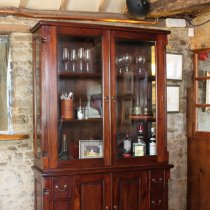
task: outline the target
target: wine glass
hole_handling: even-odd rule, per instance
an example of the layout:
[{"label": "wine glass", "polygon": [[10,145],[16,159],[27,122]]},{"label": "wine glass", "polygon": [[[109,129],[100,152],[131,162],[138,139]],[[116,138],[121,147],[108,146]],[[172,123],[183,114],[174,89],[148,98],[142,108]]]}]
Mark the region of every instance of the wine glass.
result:
[{"label": "wine glass", "polygon": [[89,72],[90,72],[91,69],[90,68],[91,54],[91,50],[90,49],[86,49],[84,53],[84,57],[86,62],[86,71]]},{"label": "wine glass", "polygon": [[72,71],[75,72],[76,70],[76,64],[77,56],[76,49],[71,49],[70,54],[70,59],[72,63]]},{"label": "wine glass", "polygon": [[121,55],[120,54],[118,58],[117,56],[115,63],[116,61],[116,64],[119,74],[123,73],[122,72],[123,56]]},{"label": "wine glass", "polygon": [[64,70],[67,71],[68,69],[69,54],[69,49],[67,48],[63,48],[62,60],[64,61]]},{"label": "wine glass", "polygon": [[136,57],[136,61],[135,59],[137,66],[137,72],[140,74],[142,74],[144,68],[142,66],[145,62],[145,56],[141,55],[137,55]]},{"label": "wine glass", "polygon": [[132,62],[133,58],[132,57],[129,53],[126,53],[123,58],[125,66],[125,71],[128,72],[129,70],[129,66]]},{"label": "wine glass", "polygon": [[83,71],[83,66],[84,52],[84,48],[80,48],[78,49],[78,53],[77,57],[78,55],[79,69],[81,71]]}]

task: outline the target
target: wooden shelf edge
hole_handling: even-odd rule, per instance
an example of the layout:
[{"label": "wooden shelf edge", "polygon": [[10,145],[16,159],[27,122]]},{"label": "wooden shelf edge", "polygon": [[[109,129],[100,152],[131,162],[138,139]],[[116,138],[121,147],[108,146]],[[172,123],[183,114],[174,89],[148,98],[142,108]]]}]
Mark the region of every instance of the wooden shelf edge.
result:
[{"label": "wooden shelf edge", "polygon": [[0,141],[15,140],[22,140],[30,138],[29,137],[29,135],[27,134],[0,134]]}]

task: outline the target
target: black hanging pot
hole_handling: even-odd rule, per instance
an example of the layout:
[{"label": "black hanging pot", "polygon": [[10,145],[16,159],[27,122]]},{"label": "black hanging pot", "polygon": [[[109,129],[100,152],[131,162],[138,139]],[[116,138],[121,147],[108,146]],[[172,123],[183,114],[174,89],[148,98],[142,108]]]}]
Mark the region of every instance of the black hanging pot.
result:
[{"label": "black hanging pot", "polygon": [[149,11],[149,2],[148,4],[147,0],[126,0],[126,2],[129,14],[130,14],[136,18],[138,19],[142,19],[145,18],[145,17]]}]

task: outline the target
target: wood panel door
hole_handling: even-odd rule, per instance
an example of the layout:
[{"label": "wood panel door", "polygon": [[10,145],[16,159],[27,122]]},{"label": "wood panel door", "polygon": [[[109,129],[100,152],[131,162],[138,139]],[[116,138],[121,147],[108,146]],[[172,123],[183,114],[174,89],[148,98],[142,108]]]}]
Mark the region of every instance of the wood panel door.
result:
[{"label": "wood panel door", "polygon": [[123,173],[116,173],[114,176],[114,196],[113,209],[116,210],[148,210],[149,208],[149,199],[147,178],[148,176],[147,172],[127,172]]},{"label": "wood panel door", "polygon": [[188,210],[210,210],[210,199],[209,201],[210,193],[209,189],[210,187],[210,167],[209,169],[210,161],[210,125],[209,121],[210,117],[210,70],[209,66],[210,60],[210,48],[206,49],[194,50],[194,62],[193,87],[188,90],[188,96],[187,101],[188,107],[187,112],[188,128],[187,126],[188,142],[188,205]]},{"label": "wood panel door", "polygon": [[90,175],[81,175],[76,177],[76,186],[74,204],[74,210],[102,210],[106,209],[106,210],[110,209],[111,203],[111,175],[107,174],[92,174]]}]

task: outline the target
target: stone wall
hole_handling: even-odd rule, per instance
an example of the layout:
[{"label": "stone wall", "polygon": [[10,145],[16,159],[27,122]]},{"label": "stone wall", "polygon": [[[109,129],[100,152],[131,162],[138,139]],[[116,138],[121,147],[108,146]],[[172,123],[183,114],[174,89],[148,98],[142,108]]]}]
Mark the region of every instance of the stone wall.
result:
[{"label": "stone wall", "polygon": [[12,58],[13,62],[12,69],[12,122],[14,133],[25,133],[30,135],[30,139],[18,141],[0,141],[0,210],[33,210],[33,173],[31,167],[33,164],[33,153],[32,130],[33,126],[32,115],[32,61],[31,34],[16,33],[12,33],[10,37],[12,52]]},{"label": "stone wall", "polygon": [[210,12],[207,13],[197,17],[193,20],[193,24],[195,25],[194,30],[195,28],[195,36],[189,41],[191,41],[191,45],[190,47],[191,49],[195,49],[210,48],[210,29],[209,31],[210,25]]},{"label": "stone wall", "polygon": [[168,85],[180,85],[180,113],[168,113],[167,117],[168,123],[168,127],[167,132],[168,140],[169,162],[175,165],[171,172],[171,177],[169,183],[169,210],[186,210],[187,200],[187,148],[186,125],[186,88],[191,86],[192,71],[193,67],[192,62],[192,54],[189,50],[190,45],[189,41],[188,32],[187,28],[170,28],[171,32],[168,41],[167,52],[178,53],[183,54],[183,73],[181,81],[167,81]]},{"label": "stone wall", "polygon": [[[33,210],[33,174],[31,167],[33,164],[32,127],[32,87],[31,44],[31,35],[27,33],[12,33],[11,36],[13,63],[12,82],[13,80],[13,117],[14,131],[18,133],[26,133],[30,134],[30,139],[21,141],[0,141],[0,210]],[[171,172],[171,178],[169,182],[169,210],[186,210],[186,198],[187,176],[187,163],[186,154],[187,150],[186,131],[186,87],[190,86],[192,67],[191,53],[189,53],[189,42],[186,28],[170,29],[172,32],[169,38],[169,43],[167,49],[168,52],[181,53],[183,54],[183,77],[182,81],[176,82],[172,81],[168,81],[169,84],[175,84],[180,85],[180,113],[168,114],[168,148],[170,155],[170,163],[175,165]],[[26,19],[22,19],[23,24],[27,23]],[[15,18],[10,18],[13,25]],[[18,17],[18,23],[21,24],[21,19]],[[31,26],[31,20],[27,24]]]}]

